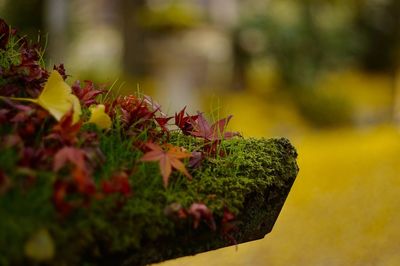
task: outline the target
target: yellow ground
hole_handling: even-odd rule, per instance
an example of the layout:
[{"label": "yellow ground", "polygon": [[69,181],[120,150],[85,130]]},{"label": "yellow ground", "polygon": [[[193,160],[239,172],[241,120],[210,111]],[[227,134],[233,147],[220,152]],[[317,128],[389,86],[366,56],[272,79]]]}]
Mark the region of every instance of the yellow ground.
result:
[{"label": "yellow ground", "polygon": [[361,131],[349,129],[324,132],[308,133],[292,137],[291,140],[298,149],[300,172],[272,232],[262,240],[240,245],[237,251],[232,247],[162,263],[161,266],[170,266],[185,265],[189,266],[252,265],[379,265],[400,265],[400,133],[389,126]]}]

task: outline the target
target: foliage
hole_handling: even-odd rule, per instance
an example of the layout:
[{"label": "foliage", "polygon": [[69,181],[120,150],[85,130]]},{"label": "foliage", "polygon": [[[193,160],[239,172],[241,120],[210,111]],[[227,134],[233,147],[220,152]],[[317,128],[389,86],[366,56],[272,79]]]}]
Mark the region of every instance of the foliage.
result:
[{"label": "foliage", "polygon": [[201,20],[201,15],[195,8],[190,6],[190,3],[183,1],[170,1],[167,3],[156,3],[153,5],[160,5],[156,8],[140,7],[138,14],[140,24],[150,30],[163,32],[161,31],[176,30],[185,29],[199,25]]},{"label": "foliage", "polygon": [[30,1],[20,0],[16,0],[12,1],[3,1],[2,6],[0,10],[0,17],[6,20],[12,25],[20,30],[23,35],[27,34],[31,38],[36,38],[38,33],[38,29],[43,29],[46,23],[45,18],[46,17],[45,0],[34,0]]},{"label": "foliage", "polygon": [[[347,5],[318,1],[271,1],[267,12],[257,10],[244,18],[237,30],[236,38],[238,55],[244,63],[256,62],[261,58],[269,60],[276,69],[280,83],[280,88],[285,89],[289,92],[300,113],[313,124],[318,127],[331,127],[345,124],[351,120],[351,103],[346,98],[335,95],[331,97],[326,97],[323,92],[318,91],[316,84],[328,72],[334,70],[340,70],[353,65],[366,50],[365,38],[354,21],[356,16]],[[247,35],[251,41],[247,43],[242,40]]]},{"label": "foliage", "polygon": [[392,75],[396,72],[399,66],[400,54],[400,37],[399,33],[400,21],[399,17],[400,9],[400,5],[399,1],[393,0],[388,0],[388,1],[365,4],[357,6],[357,10],[355,20],[356,25],[359,31],[363,35],[363,40],[367,49],[363,49],[359,59],[360,63],[366,70],[378,72],[386,72]]},{"label": "foliage", "polygon": [[[210,124],[201,113],[190,115],[185,112],[185,108],[175,115],[174,123],[168,123],[174,117],[167,117],[162,111],[160,105],[147,96],[133,95],[115,98],[101,97],[106,91],[87,81],[83,88],[78,81],[71,87],[64,81],[68,77],[63,66],[55,66],[51,73],[41,66],[39,48],[18,36],[4,21],[0,21],[1,82],[0,91],[0,217],[0,264],[23,264],[41,262],[79,264],[86,256],[96,261],[96,253],[116,253],[132,249],[139,249],[146,241],[173,236],[174,228],[189,225],[195,230],[219,231],[219,238],[234,242],[235,216],[243,209],[246,196],[252,192],[262,193],[271,184],[279,186],[279,180],[275,180],[273,176],[293,176],[291,171],[295,168],[295,155],[286,152],[285,140],[246,140],[234,138],[238,133],[225,131],[231,116]],[[146,161],[159,161],[159,168],[153,163]],[[280,173],[270,173],[269,167]]]},{"label": "foliage", "polygon": [[[346,16],[346,8],[342,6],[310,1],[302,2],[294,2],[286,1],[282,4],[288,14],[293,13],[291,18],[279,17],[279,0],[274,3],[271,3],[269,12],[259,12],[245,18],[238,30],[239,35],[254,31],[268,39],[259,42],[261,46],[256,54],[245,44],[241,44],[243,54],[250,57],[265,55],[272,59],[276,66],[282,80],[291,89],[311,89],[314,82],[324,71],[341,67],[353,61],[363,48],[360,41],[362,36],[357,32],[355,27]],[[318,20],[323,15],[332,17],[328,26]],[[345,13],[341,16],[335,13]]]},{"label": "foliage", "polygon": [[324,127],[330,127],[347,125],[352,122],[353,107],[349,99],[344,96],[337,93],[332,92],[328,92],[321,90],[314,90],[307,93],[298,96],[298,105],[299,111],[313,123],[315,127],[319,128]]}]

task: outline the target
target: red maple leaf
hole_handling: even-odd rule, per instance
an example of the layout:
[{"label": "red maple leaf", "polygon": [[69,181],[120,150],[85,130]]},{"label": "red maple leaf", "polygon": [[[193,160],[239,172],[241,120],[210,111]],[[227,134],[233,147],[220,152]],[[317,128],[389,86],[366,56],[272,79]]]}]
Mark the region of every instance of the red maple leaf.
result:
[{"label": "red maple leaf", "polygon": [[194,124],[198,117],[198,115],[191,116],[187,114],[185,117],[185,115],[186,105],[179,113],[175,113],[175,125],[182,130],[182,133],[188,136],[193,129],[193,122]]},{"label": "red maple leaf", "polygon": [[136,129],[141,130],[148,128],[154,123],[153,119],[156,111],[150,110],[150,109],[143,99],[138,98],[132,95],[117,98],[117,105],[119,105],[121,112],[121,120],[127,130],[132,126]]},{"label": "red maple leaf", "polygon": [[71,110],[61,118],[61,120],[53,127],[52,131],[53,132],[46,137],[46,138],[50,139],[54,139],[58,140],[62,143],[68,145],[72,145],[78,142],[78,140],[77,136],[79,132],[82,125],[82,121],[76,122],[78,123],[73,123],[73,115],[72,110]]},{"label": "red maple leaf", "polygon": [[53,191],[52,200],[55,207],[61,214],[65,216],[69,214],[73,208],[73,204],[69,203],[66,199],[67,195],[71,193],[72,187],[70,183],[60,180],[56,180],[56,181],[53,186]]},{"label": "red maple leaf", "polygon": [[77,148],[73,147],[64,147],[61,149],[55,154],[53,164],[53,170],[57,172],[58,171],[68,163],[70,163],[74,166],[80,169],[85,169],[85,153],[81,150]]},{"label": "red maple leaf", "polygon": [[192,154],[192,156],[189,162],[188,166],[191,168],[196,168],[200,166],[204,157],[205,157],[203,152],[195,151],[193,151]]},{"label": "red maple leaf", "polygon": [[155,117],[155,119],[156,121],[164,132],[169,132],[168,127],[167,129],[167,125],[168,121],[173,117]]},{"label": "red maple leaf", "polygon": [[143,156],[140,160],[143,161],[159,161],[159,165],[161,173],[163,178],[164,186],[167,187],[169,178],[173,168],[179,171],[191,180],[191,176],[185,167],[181,159],[188,158],[192,156],[189,152],[185,151],[180,147],[174,146],[170,144],[165,144],[166,150],[154,143],[146,143],[146,147],[151,150],[146,153]]},{"label": "red maple leaf", "polygon": [[68,165],[72,165],[72,170],[71,174],[79,192],[87,195],[91,195],[95,192],[95,188],[94,183],[92,179],[89,174],[89,170],[87,169],[85,161],[86,155],[84,151],[78,148],[72,147],[64,147],[55,154],[53,164],[53,170],[56,172]]},{"label": "red maple leaf", "polygon": [[216,230],[216,226],[214,218],[212,213],[206,205],[202,203],[193,203],[190,207],[187,213],[193,217],[193,227],[196,229],[198,227],[201,220],[204,220],[209,227],[213,230]]},{"label": "red maple leaf", "polygon": [[90,196],[94,195],[96,191],[96,187],[94,182],[89,173],[86,169],[82,169],[77,167],[72,171],[73,182],[74,181],[78,191],[79,192],[86,196]]},{"label": "red maple leaf", "polygon": [[58,71],[61,76],[63,77],[64,81],[66,80],[69,75],[66,74],[66,70],[65,69],[64,64],[58,64],[60,65],[55,65],[53,66],[53,70],[54,70]]},{"label": "red maple leaf", "polygon": [[147,95],[143,95],[143,102],[147,104],[150,108],[152,110],[155,112],[157,112],[158,111],[162,117],[166,117],[166,115],[165,113],[161,111],[161,106],[158,102],[154,101],[151,97]]},{"label": "red maple leaf", "polygon": [[114,174],[112,176],[110,180],[104,180],[102,183],[102,189],[104,193],[104,194],[108,194],[121,193],[119,194],[126,196],[124,197],[128,197],[132,195],[132,191],[128,176],[126,172],[121,171]]},{"label": "red maple leaf", "polygon": [[85,81],[85,85],[82,89],[79,81],[76,81],[74,85],[72,87],[73,92],[79,99],[82,105],[88,107],[93,104],[97,104],[96,97],[101,94],[105,93],[105,90],[97,89],[95,87],[93,82],[89,81]]},{"label": "red maple leaf", "polygon": [[240,134],[237,132],[225,132],[226,127],[233,115],[231,115],[218,121],[211,125],[208,122],[205,118],[202,113],[198,112],[198,119],[194,125],[194,129],[189,133],[194,136],[202,138],[206,140],[212,141],[216,141],[224,139],[229,139],[234,136],[238,136]]}]

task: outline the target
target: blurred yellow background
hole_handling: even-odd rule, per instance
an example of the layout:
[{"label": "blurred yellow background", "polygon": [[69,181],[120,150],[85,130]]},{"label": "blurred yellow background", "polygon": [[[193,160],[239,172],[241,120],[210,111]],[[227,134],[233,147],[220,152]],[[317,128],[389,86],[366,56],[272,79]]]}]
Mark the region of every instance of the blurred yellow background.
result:
[{"label": "blurred yellow background", "polygon": [[47,59],[50,67],[55,63],[64,63],[71,79],[92,79],[98,82],[117,83],[119,93],[130,93],[138,88],[161,102],[165,111],[172,114],[187,105],[189,111],[203,110],[213,118],[233,114],[230,127],[248,137],[288,137],[298,150],[300,172],[272,232],[262,240],[210,252],[161,263],[166,266],[185,265],[400,265],[400,196],[400,2],[396,0],[301,0],[251,0],[247,1],[173,0],[0,0],[0,17],[4,17],[12,26],[33,37],[42,36],[42,42],[47,43]]}]

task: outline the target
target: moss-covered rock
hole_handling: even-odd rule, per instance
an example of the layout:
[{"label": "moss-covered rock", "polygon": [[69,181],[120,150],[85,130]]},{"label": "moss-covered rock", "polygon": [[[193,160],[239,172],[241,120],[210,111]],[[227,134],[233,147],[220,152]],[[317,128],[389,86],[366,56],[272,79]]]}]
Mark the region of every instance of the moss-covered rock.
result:
[{"label": "moss-covered rock", "polygon": [[[45,91],[51,75],[67,77],[63,65],[55,66],[51,73],[45,69],[40,47],[20,37],[0,18],[0,255],[0,265],[142,265],[188,255],[261,238],[271,230],[298,171],[296,163],[296,151],[286,139],[241,139],[236,132],[224,132],[231,115],[210,125],[201,112],[193,116],[186,114],[185,108],[175,115],[175,123],[167,124],[168,119],[148,96],[134,95],[112,99],[105,90],[99,90],[89,81],[84,88],[77,83],[71,88],[63,81],[51,89],[64,94],[73,97],[75,110],[82,109],[78,123],[73,122],[74,113],[68,112],[54,118],[50,109],[34,100]],[[107,113],[102,115],[112,122],[105,131],[90,123],[90,106],[98,103],[108,107]]]},{"label": "moss-covered rock", "polygon": [[[241,139],[224,140],[220,147],[225,155],[205,159],[200,167],[191,171],[193,175],[192,181],[177,173],[172,176],[168,188],[164,188],[156,164],[148,163],[138,169],[129,177],[133,184],[134,195],[121,204],[119,198],[110,198],[94,201],[86,208],[80,208],[67,217],[60,217],[53,209],[49,200],[53,177],[48,172],[37,178],[42,184],[40,189],[11,193],[2,196],[0,203],[1,228],[0,248],[1,252],[0,261],[6,264],[29,264],[31,261],[24,257],[24,248],[29,238],[36,232],[44,228],[49,231],[55,246],[55,256],[45,263],[56,264],[73,264],[92,263],[98,265],[142,265],[193,254],[262,238],[271,231],[297,174],[296,151],[287,139]],[[205,221],[201,221],[196,229],[193,225],[193,217],[180,218],[173,213],[174,208],[188,209],[193,202],[198,202],[206,205],[212,213],[216,225],[214,229]],[[193,138],[178,135],[171,137],[172,141],[190,150],[194,148]],[[95,174],[100,178],[102,172],[115,163],[106,161],[100,171]],[[226,210],[236,218],[226,220]],[[125,162],[129,156],[129,152],[120,155]],[[105,148],[107,140],[103,140],[101,147]],[[117,144],[122,147],[128,143],[121,142]],[[132,152],[132,156],[139,156]]]},{"label": "moss-covered rock", "polygon": [[127,252],[109,257],[111,261],[119,260],[125,265],[141,265],[194,254],[232,245],[263,238],[267,233],[271,231],[298,172],[296,161],[297,153],[287,139],[282,138],[278,139],[264,139],[232,140],[224,143],[229,156],[207,161],[191,182],[187,182],[185,188],[175,189],[174,200],[184,202],[187,198],[200,200],[205,203],[216,213],[221,213],[225,206],[238,215],[234,222],[236,229],[228,238],[219,231],[212,231],[205,225],[195,230],[185,224],[177,225],[167,234],[150,241],[144,241],[139,249],[132,249]]}]

